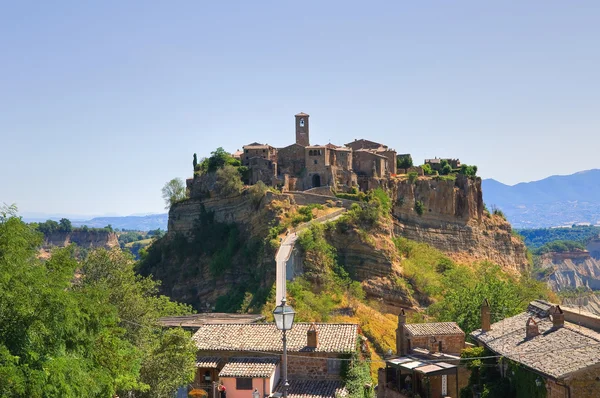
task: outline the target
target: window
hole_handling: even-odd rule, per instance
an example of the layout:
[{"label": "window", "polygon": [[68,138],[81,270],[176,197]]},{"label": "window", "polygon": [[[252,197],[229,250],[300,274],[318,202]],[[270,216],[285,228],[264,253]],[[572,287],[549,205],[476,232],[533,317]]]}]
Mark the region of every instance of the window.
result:
[{"label": "window", "polygon": [[249,153],[249,150],[247,149],[246,148],[245,153]]},{"label": "window", "polygon": [[236,378],[236,389],[239,390],[252,390],[252,378]]},{"label": "window", "polygon": [[328,359],[327,362],[327,368],[328,374],[340,374],[342,361],[337,359]]},{"label": "window", "polygon": [[304,118],[301,118],[299,123],[300,125],[300,127],[304,127]]},{"label": "window", "polygon": [[315,165],[318,164],[318,160],[314,160],[314,163]]},{"label": "window", "polygon": [[443,346],[442,341],[439,341],[438,344],[438,351],[441,352],[443,351]]}]

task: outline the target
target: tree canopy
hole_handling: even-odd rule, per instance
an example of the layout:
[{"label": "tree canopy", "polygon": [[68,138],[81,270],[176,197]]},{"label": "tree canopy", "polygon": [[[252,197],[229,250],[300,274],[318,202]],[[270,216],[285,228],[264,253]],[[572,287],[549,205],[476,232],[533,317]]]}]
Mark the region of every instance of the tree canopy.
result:
[{"label": "tree canopy", "polygon": [[185,199],[187,195],[185,185],[183,181],[179,178],[174,178],[165,184],[162,189],[162,196],[165,203],[165,209],[168,210],[176,203]]},{"label": "tree canopy", "polygon": [[190,381],[193,375],[195,353],[189,334],[179,329],[161,330],[156,321],[159,316],[189,313],[189,308],[172,302],[167,298],[156,293],[157,282],[135,275],[132,258],[116,249],[110,252],[102,249],[92,251],[81,267],[74,259],[72,247],[55,250],[49,260],[43,262],[36,257],[43,235],[17,217],[16,208],[3,206],[0,210],[0,321],[0,397],[112,397],[115,393],[124,394],[130,392],[137,397],[170,397],[176,387]]}]

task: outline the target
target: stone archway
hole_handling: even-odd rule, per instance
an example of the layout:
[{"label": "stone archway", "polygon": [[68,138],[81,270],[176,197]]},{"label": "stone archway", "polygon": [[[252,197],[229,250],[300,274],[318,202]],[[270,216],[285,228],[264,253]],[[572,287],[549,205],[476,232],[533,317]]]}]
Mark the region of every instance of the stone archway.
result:
[{"label": "stone archway", "polygon": [[312,187],[315,188],[320,187],[321,185],[321,180],[320,175],[316,174],[312,176]]}]

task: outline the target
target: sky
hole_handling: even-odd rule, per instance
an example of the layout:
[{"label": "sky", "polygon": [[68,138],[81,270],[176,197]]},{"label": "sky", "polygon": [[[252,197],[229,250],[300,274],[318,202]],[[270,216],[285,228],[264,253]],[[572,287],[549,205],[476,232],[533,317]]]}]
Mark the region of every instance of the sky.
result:
[{"label": "sky", "polygon": [[480,176],[510,184],[600,167],[598,152],[600,141],[600,3],[596,1],[350,1],[110,1],[0,1],[0,203],[16,203],[21,213],[47,213],[73,215],[122,215],[164,212],[160,189],[170,178],[191,178],[193,152],[201,158],[220,146],[231,152],[254,140],[282,147],[294,142],[294,114],[302,111],[310,114],[310,135],[312,144],[342,144],[362,137],[387,144],[401,153],[411,153],[417,164],[430,157],[459,157],[463,163],[478,165]]}]

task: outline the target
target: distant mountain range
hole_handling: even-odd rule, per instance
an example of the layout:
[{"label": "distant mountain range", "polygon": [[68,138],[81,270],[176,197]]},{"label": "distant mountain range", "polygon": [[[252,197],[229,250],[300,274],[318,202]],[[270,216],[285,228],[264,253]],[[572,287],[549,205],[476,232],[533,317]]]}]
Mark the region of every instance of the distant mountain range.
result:
[{"label": "distant mountain range", "polygon": [[48,219],[52,219],[57,221],[61,218],[69,218],[74,226],[79,227],[85,225],[89,227],[101,228],[110,224],[113,228],[133,230],[144,231],[154,230],[159,228],[163,230],[167,230],[168,214],[154,214],[142,216],[133,215],[129,216],[109,216],[95,217],[88,220],[78,220],[68,216],[52,215],[44,218],[41,213],[34,216],[30,215],[24,215],[23,219],[27,222],[37,222],[44,221]]},{"label": "distant mountain range", "polygon": [[487,179],[482,181],[484,200],[488,208],[495,206],[502,210],[515,228],[538,228],[562,226],[588,223],[593,225],[600,224],[600,169],[595,169],[564,176],[552,176],[542,180],[509,186],[492,179]]}]

